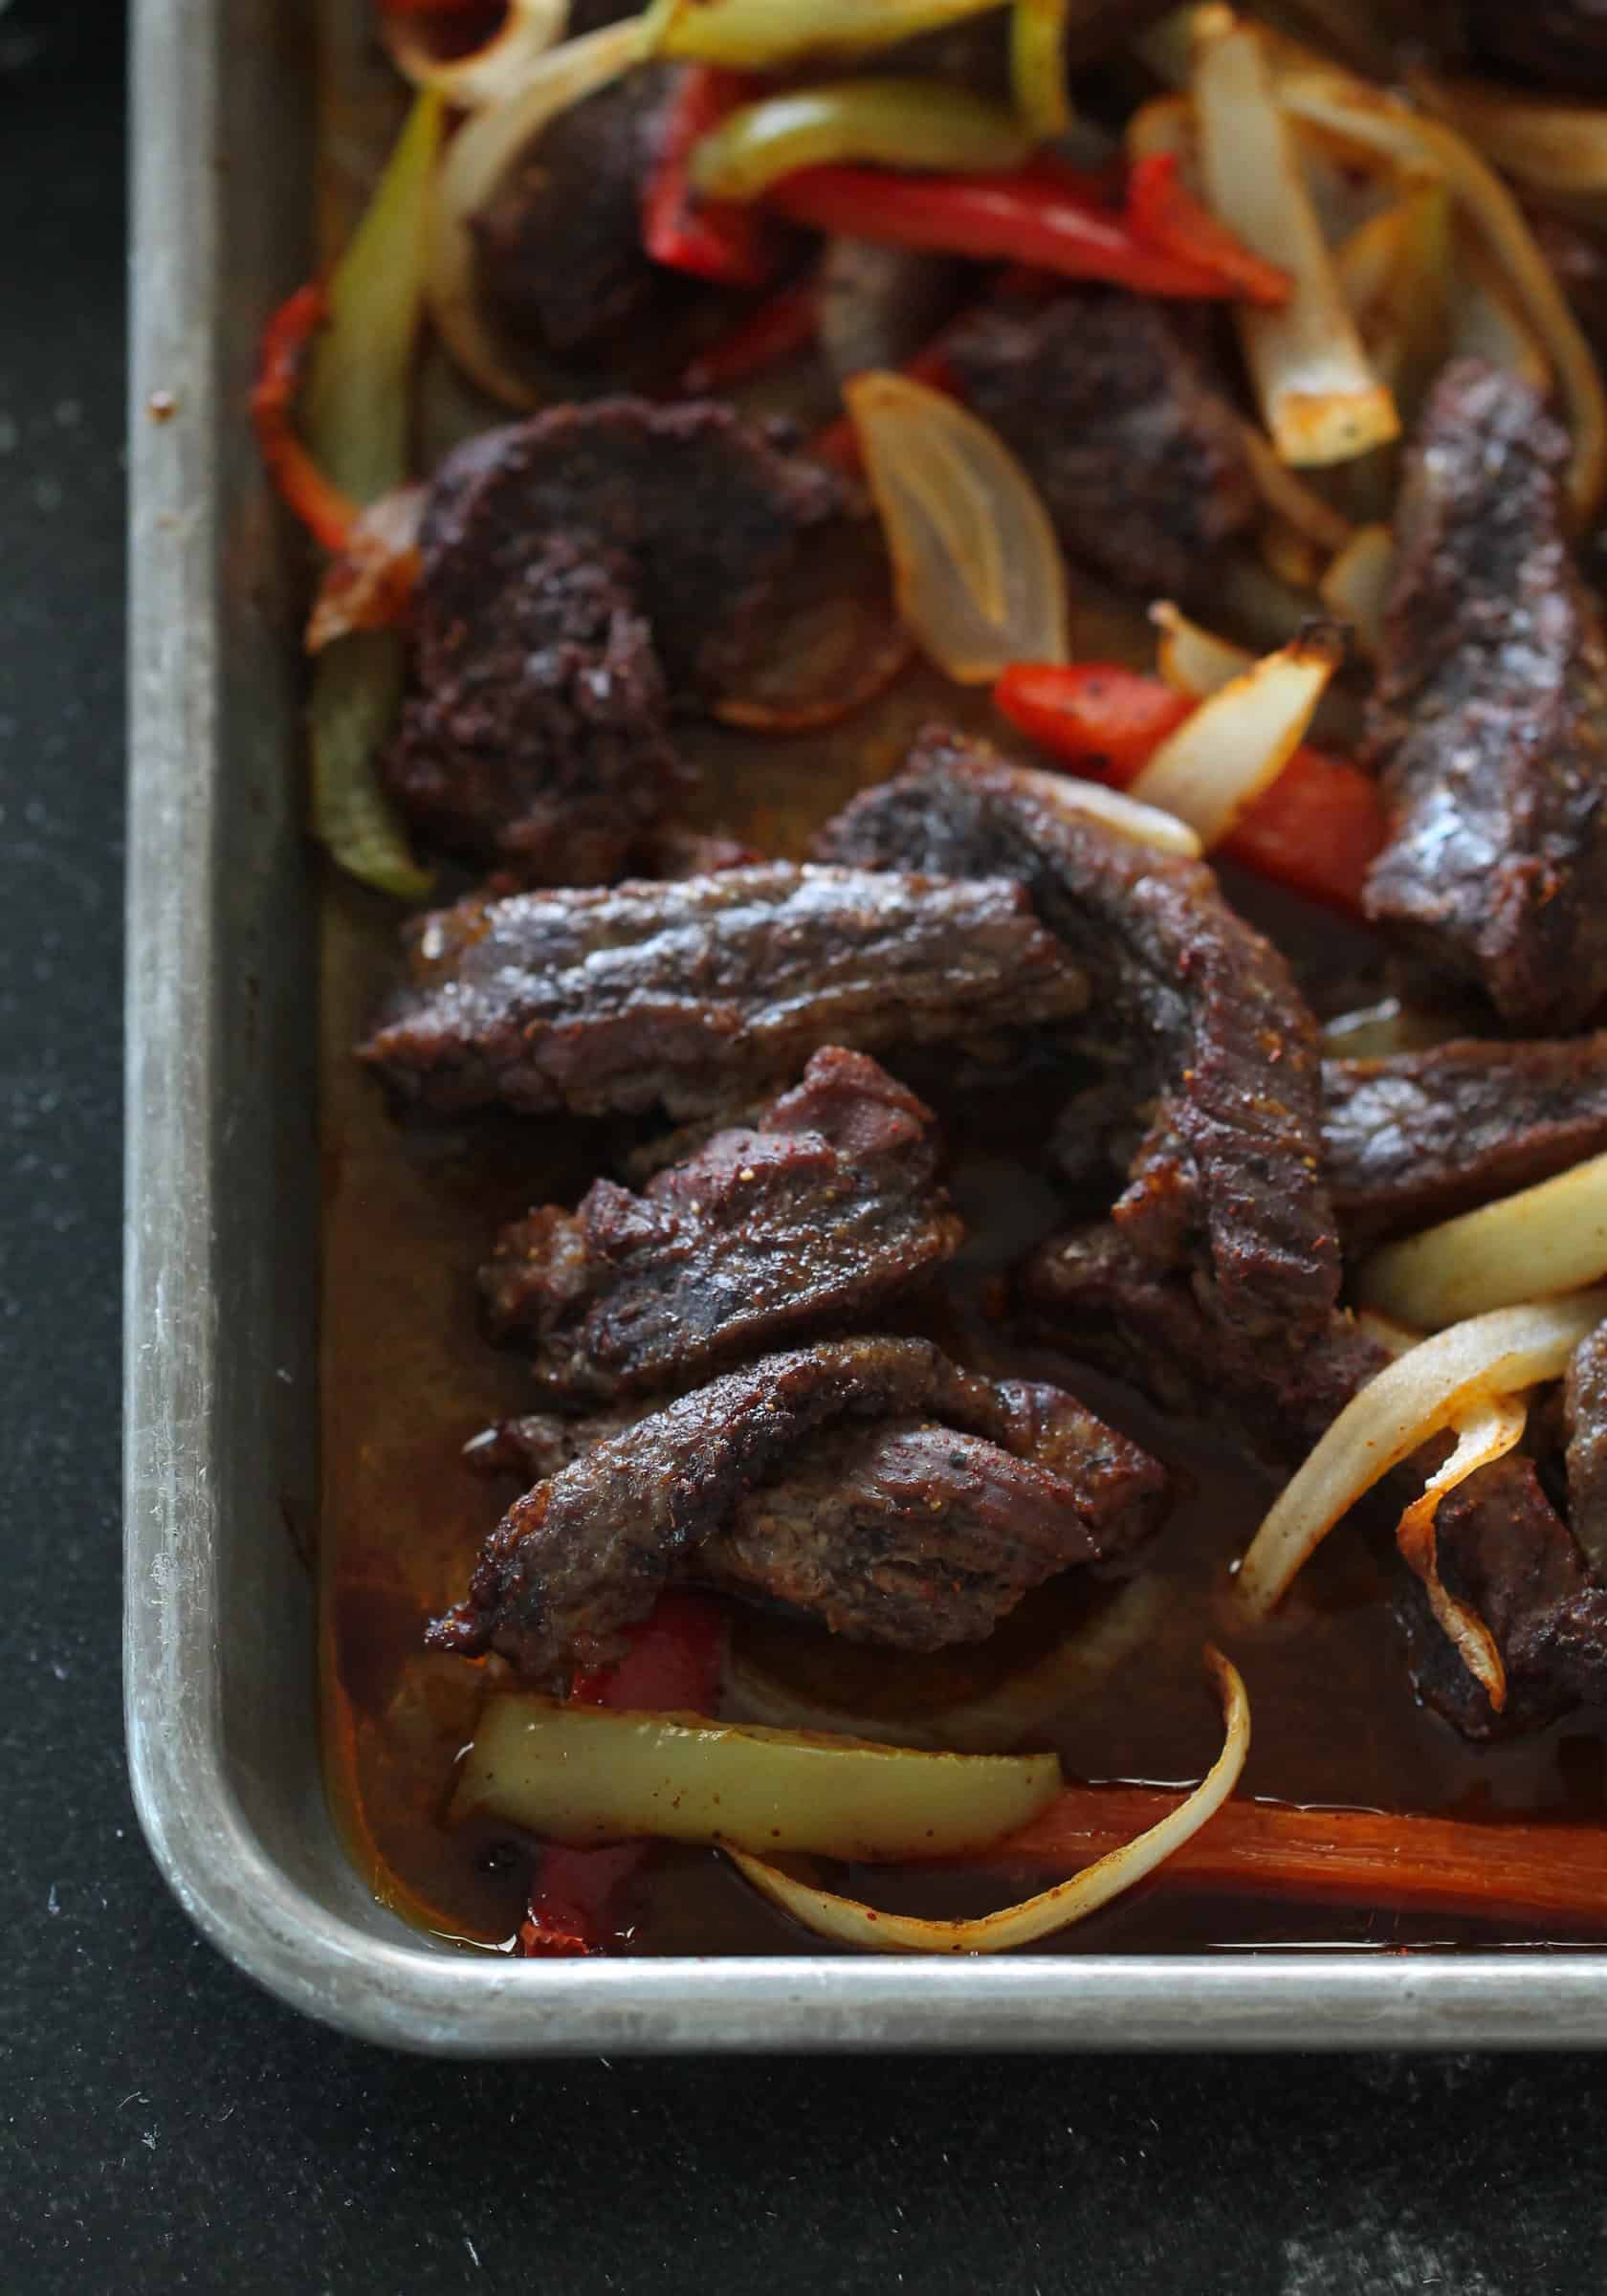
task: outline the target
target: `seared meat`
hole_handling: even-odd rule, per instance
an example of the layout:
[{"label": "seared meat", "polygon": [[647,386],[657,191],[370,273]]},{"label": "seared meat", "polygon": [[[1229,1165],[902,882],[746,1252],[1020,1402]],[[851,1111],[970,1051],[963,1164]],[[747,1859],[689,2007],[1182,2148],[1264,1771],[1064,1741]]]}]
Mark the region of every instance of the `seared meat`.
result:
[{"label": "seared meat", "polygon": [[405,1091],[445,1109],[502,1103],[527,1111],[641,1111],[659,1103],[677,1115],[727,1108],[798,1068],[820,1046],[989,1040],[1081,1011],[1087,997],[1085,978],[1032,916],[1024,891],[1005,881],[944,885],[924,877],[773,864],[678,881],[469,900],[424,919],[411,933],[411,983],[360,1051]]},{"label": "seared meat", "polygon": [[1464,0],[1467,34],[1477,61],[1501,77],[1516,77],[1566,94],[1578,102],[1607,98],[1607,0],[1528,0],[1521,6],[1510,0]]},{"label": "seared meat", "polygon": [[575,1402],[691,1383],[728,1362],[844,1323],[863,1322],[920,1273],[957,1250],[964,1231],[935,1181],[941,1147],[935,1120],[925,1106],[865,1055],[829,1047],[812,1057],[801,1086],[781,1095],[749,1127],[718,1133],[687,1159],[656,1174],[639,1197],[605,1179],[594,1183],[575,1214],[545,1206],[505,1229],[481,1280],[493,1329],[532,1345],[539,1384],[556,1399]]},{"label": "seared meat", "polygon": [[1545,1179],[1584,1158],[1607,1150],[1607,1032],[1574,1040],[1524,1042],[1457,1041],[1420,1051],[1370,1059],[1326,1061],[1323,1066],[1325,1166],[1328,1181],[1348,1244],[1423,1226]]},{"label": "seared meat", "polygon": [[1212,560],[1251,519],[1255,498],[1237,418],[1176,315],[1156,301],[1112,289],[1090,286],[1043,304],[990,307],[954,332],[950,356],[968,403],[1013,449],[1031,476],[1068,552],[1122,586],[1147,597],[1197,595],[1210,580]]},{"label": "seared meat", "polygon": [[1567,1483],[1570,1523],[1582,1551],[1599,1568],[1607,1567],[1607,1325],[1601,1325],[1576,1348],[1569,1369],[1565,1392]]},{"label": "seared meat", "polygon": [[655,158],[674,67],[649,65],[560,113],[512,169],[475,224],[475,285],[495,324],[512,337],[533,340],[555,356],[606,357],[627,335],[661,328],[697,291],[693,281],[653,263],[642,246],[641,189]]},{"label": "seared meat", "polygon": [[1508,1703],[1498,1716],[1430,1614],[1420,1588],[1412,1580],[1401,1601],[1416,1687],[1422,1699],[1472,1740],[1501,1737],[1538,1728],[1581,1704],[1607,1700],[1607,1589],[1593,1577],[1581,1549],[1548,1499],[1530,1460],[1516,1453],[1480,1470],[1442,1501],[1436,1520],[1440,1574],[1451,1593],[1470,1605],[1489,1627],[1503,1657],[1508,1682]]},{"label": "seared meat", "polygon": [[1226,906],[1208,867],[1144,847],[1078,812],[1055,778],[1012,766],[985,746],[928,728],[897,779],[856,798],[816,842],[824,858],[986,877],[1014,876],[1029,889],[1039,914],[1091,982],[1093,999],[1084,1041],[1125,1079],[1149,1126],[1114,1216],[1128,1241],[1154,1266],[1188,1276],[1216,1318],[1247,1334],[1277,1333],[1281,1344],[1324,1326],[1338,1292],[1338,1249],[1318,1166],[1319,1113],[1315,1028],[1278,953]]},{"label": "seared meat", "polygon": [[1507,1021],[1543,1034],[1579,1024],[1607,996],[1607,908],[1598,895],[1607,860],[1607,650],[1599,616],[1570,555],[1561,478],[1569,443],[1531,387],[1512,373],[1467,361],[1444,370],[1432,395],[1409,458],[1397,524],[1399,560],[1387,615],[1371,734],[1392,816],[1392,840],[1375,865],[1365,897],[1369,916],[1402,932],[1436,970],[1478,981]]},{"label": "seared meat", "polygon": [[534,542],[517,580],[510,582],[476,629],[432,610],[429,574],[421,591],[418,664],[421,686],[407,697],[384,766],[388,788],[408,818],[448,850],[499,859],[529,882],[586,884],[615,875],[640,839],[693,784],[671,741],[669,697],[650,629],[632,603],[632,575],[627,565],[556,533]]},{"label": "seared meat", "polygon": [[[538,1679],[608,1660],[624,1629],[649,1613],[668,1577],[735,1587],[817,1614],[847,1636],[921,1649],[985,1637],[1026,1590],[1062,1569],[1125,1550],[1154,1527],[1164,1483],[1159,1468],[1066,1398],[1063,1407],[962,1373],[922,1339],[845,1339],[765,1358],[680,1399],[595,1447],[518,1500],[486,1544],[466,1602],[431,1628],[432,1646],[473,1652],[495,1647]],[[1045,1441],[1051,1464],[1035,1465],[1030,1445]]]}]

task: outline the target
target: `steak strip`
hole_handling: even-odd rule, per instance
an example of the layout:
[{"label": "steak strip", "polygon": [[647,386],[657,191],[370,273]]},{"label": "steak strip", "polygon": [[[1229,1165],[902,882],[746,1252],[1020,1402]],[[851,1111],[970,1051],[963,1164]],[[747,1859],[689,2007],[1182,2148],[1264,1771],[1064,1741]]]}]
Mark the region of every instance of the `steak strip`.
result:
[{"label": "steak strip", "polygon": [[961,1042],[987,1050],[1013,1031],[1070,1018],[1087,1004],[1086,978],[1032,916],[1025,893],[1009,880],[943,884],[925,877],[773,863],[676,881],[471,899],[424,918],[410,933],[410,982],[359,1052],[407,1093],[447,1110],[502,1103],[530,1113],[639,1111],[660,1104],[678,1116],[727,1109],[763,1090],[829,1043],[874,1050],[893,1043]]},{"label": "steak strip", "polygon": [[494,1647],[538,1680],[607,1661],[671,1577],[731,1588],[811,1613],[850,1637],[922,1650],[983,1637],[1026,1590],[1062,1569],[1125,1551],[1154,1528],[1165,1481],[1159,1467],[1068,1398],[974,1378],[921,1339],[857,1338],[775,1356],[718,1379],[593,1446],[517,1501],[485,1545],[466,1602],[431,1626],[430,1646],[473,1654]]},{"label": "steak strip", "polygon": [[759,1354],[813,1332],[865,1320],[920,1274],[958,1249],[964,1232],[935,1180],[942,1147],[931,1111],[865,1055],[831,1047],[813,1055],[801,1085],[781,1096],[749,1127],[718,1133],[687,1159],[654,1175],[640,1197],[605,1179],[594,1183],[574,1214],[547,1205],[505,1229],[480,1281],[495,1335],[529,1343],[540,1389],[554,1400],[584,1404],[663,1387],[685,1386],[743,1355]]}]

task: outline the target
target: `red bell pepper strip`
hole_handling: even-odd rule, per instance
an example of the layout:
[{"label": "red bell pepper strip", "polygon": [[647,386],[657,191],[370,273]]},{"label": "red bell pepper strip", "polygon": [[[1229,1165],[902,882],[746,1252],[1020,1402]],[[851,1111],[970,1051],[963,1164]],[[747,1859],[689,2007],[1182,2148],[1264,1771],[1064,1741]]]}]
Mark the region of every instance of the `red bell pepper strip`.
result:
[{"label": "red bell pepper strip", "polygon": [[1176,153],[1156,153],[1139,160],[1129,173],[1124,220],[1135,237],[1158,252],[1215,273],[1225,284],[1225,290],[1256,304],[1276,307],[1287,301],[1291,282],[1285,271],[1256,254],[1190,193],[1180,179]]},{"label": "red bell pepper strip", "polygon": [[1218,298],[1234,292],[1220,273],[1156,249],[1134,237],[1120,215],[1102,210],[1094,194],[1069,170],[1046,170],[1040,165],[1008,173],[952,176],[898,173],[850,165],[802,169],[780,180],[766,195],[766,204],[790,220],[815,230],[984,260],[1022,264],[1069,276],[1108,280],[1149,295],[1199,298]]},{"label": "red bell pepper strip", "polygon": [[[725,1627],[721,1608],[706,1598],[673,1592],[662,1596],[651,1616],[632,1631],[627,1651],[613,1667],[579,1673],[571,1686],[570,1698],[586,1704],[645,1711],[708,1712],[718,1689]],[[651,1844],[633,1841],[596,1850],[557,1845],[545,1851],[514,1950],[517,1957],[561,1957],[601,1954],[610,1900],[645,1861]]]},{"label": "red bell pepper strip", "polygon": [[263,459],[282,498],[325,549],[338,554],[346,547],[360,514],[360,506],[323,475],[295,431],[291,418],[305,345],[328,314],[323,287],[312,282],[297,290],[273,315],[263,334],[257,376],[251,396],[251,411]]},{"label": "red bell pepper strip", "polygon": [[[1362,893],[1371,864],[1386,841],[1387,828],[1381,797],[1374,779],[1352,762],[1302,745],[1268,789],[1249,806],[1219,850],[1222,855],[1313,900],[1354,916],[1360,914]],[[1065,667],[1030,664],[1010,665],[994,687],[994,698],[1004,717],[1078,772],[1122,789],[1132,785],[1159,743],[1191,714],[1195,701],[1156,679],[1112,664],[1087,663]]]},{"label": "red bell pepper strip", "polygon": [[763,284],[772,267],[772,251],[764,215],[752,206],[703,199],[690,183],[690,161],[693,146],[749,95],[748,85],[741,76],[710,66],[686,66],[668,112],[657,160],[647,178],[642,204],[642,238],[648,255],[661,264],[725,285],[753,288]]},{"label": "red bell pepper strip", "polygon": [[813,345],[818,332],[818,301],[813,284],[804,283],[780,290],[688,363],[680,378],[680,389],[694,396],[725,389],[767,371]]}]

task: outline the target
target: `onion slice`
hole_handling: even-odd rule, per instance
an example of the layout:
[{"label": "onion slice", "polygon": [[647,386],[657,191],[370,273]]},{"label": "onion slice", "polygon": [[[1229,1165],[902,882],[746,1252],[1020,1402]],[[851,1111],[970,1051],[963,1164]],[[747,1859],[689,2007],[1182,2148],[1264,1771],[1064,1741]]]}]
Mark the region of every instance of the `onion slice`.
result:
[{"label": "onion slice", "polygon": [[1253,482],[1265,505],[1302,536],[1330,553],[1344,549],[1353,534],[1351,521],[1293,472],[1258,427],[1246,421],[1241,425],[1241,434]]},{"label": "onion slice", "polygon": [[1508,1454],[1522,1437],[1527,1424],[1528,1402],[1511,1397],[1485,1399],[1451,1424],[1457,1438],[1455,1449],[1401,1516],[1397,1532],[1398,1550],[1423,1585],[1432,1613],[1498,1713],[1506,1706],[1507,1683],[1504,1660],[1489,1629],[1474,1610],[1449,1592],[1439,1574],[1435,1518],[1442,1499],[1480,1468]]},{"label": "onion slice", "polygon": [[1398,435],[1400,424],[1391,393],[1373,370],[1341,291],[1277,96],[1262,38],[1255,29],[1214,10],[1205,11],[1197,35],[1194,85],[1203,178],[1212,208],[1249,247],[1288,273],[1293,286],[1287,301],[1276,310],[1240,308],[1237,320],[1266,430],[1280,457],[1293,464],[1325,464],[1351,459]]},{"label": "onion slice", "polygon": [[1064,563],[1048,515],[1022,466],[987,426],[945,394],[891,370],[870,370],[847,382],[845,395],[892,559],[900,613],[922,648],[945,673],[961,683],[989,683],[1012,661],[1062,663],[1068,659],[1068,605]]},{"label": "onion slice", "polygon": [[393,63],[416,88],[429,89],[457,109],[475,110],[518,95],[533,63],[561,38],[568,22],[571,0],[508,0],[506,15],[492,37],[473,53],[450,56],[437,56],[418,31],[415,17],[382,7],[379,11],[381,35]]},{"label": "onion slice", "polygon": [[1593,354],[1514,198],[1463,137],[1439,121],[1413,113],[1377,90],[1334,73],[1293,74],[1280,85],[1279,99],[1286,113],[1338,133],[1353,143],[1408,166],[1440,174],[1489,251],[1553,365],[1569,408],[1574,445],[1569,492],[1576,519],[1586,523],[1607,486],[1607,400]]},{"label": "onion slice", "polygon": [[1204,1660],[1223,1707],[1223,1748],[1201,1783],[1156,1824],[1072,1877],[1016,1905],[972,1919],[930,1920],[880,1911],[863,1903],[797,1880],[752,1855],[730,1852],[740,1872],[772,1902],[812,1931],[831,1939],[882,1951],[942,1954],[994,1953],[1034,1943],[1090,1915],[1151,1873],[1202,1829],[1230,1798],[1243,1772],[1251,1738],[1248,1698],[1238,1669],[1220,1651],[1207,1646]]},{"label": "onion slice", "polygon": [[1150,617],[1159,633],[1156,646],[1156,668],[1164,682],[1177,691],[1202,700],[1254,669],[1256,655],[1193,622],[1171,601],[1156,601],[1150,609]]},{"label": "onion slice", "polygon": [[1247,807],[1274,782],[1304,739],[1319,700],[1343,657],[1343,640],[1332,627],[1318,623],[1283,649],[1253,663],[1249,670],[1210,695],[1157,749],[1131,787],[1134,800],[1178,815],[1195,828],[1206,851],[1227,835]]},{"label": "onion slice", "polygon": [[1004,0],[658,0],[649,11],[658,54],[753,72],[772,72],[873,53],[1000,9]]},{"label": "onion slice", "polygon": [[352,525],[343,548],[326,567],[305,633],[305,650],[314,654],[337,638],[358,630],[381,629],[397,622],[407,607],[419,573],[418,537],[427,489],[420,483],[394,488],[362,509]]},{"label": "onion slice", "polygon": [[1335,557],[1317,585],[1322,602],[1335,619],[1351,627],[1359,651],[1371,659],[1377,656],[1381,648],[1384,614],[1395,567],[1394,537],[1388,525],[1374,523],[1356,529],[1344,548]]},{"label": "onion slice", "polygon": [[426,294],[431,320],[456,363],[490,395],[515,408],[529,408],[539,404],[539,392],[503,356],[481,315],[475,278],[472,219],[492,197],[509,167],[553,119],[617,78],[651,52],[652,27],[649,16],[631,17],[545,51],[528,67],[516,95],[474,113],[451,140],[437,176],[429,224]]},{"label": "onion slice", "polygon": [[1430,1330],[1518,1303],[1570,1292],[1607,1278],[1607,1155],[1597,1155],[1554,1177],[1380,1248],[1366,1261],[1357,1279],[1358,1298],[1406,1322]]},{"label": "onion slice", "polygon": [[638,1836],[848,1859],[894,1860],[977,1846],[1038,1814],[1058,1792],[1062,1776],[1054,1754],[1003,1756],[930,1753],[824,1734],[552,1700],[534,1693],[512,1693],[490,1700],[467,1755],[451,1811],[453,1821],[483,1811],[546,1839],[583,1845]]},{"label": "onion slice", "polygon": [[1452,1326],[1408,1350],[1362,1388],[1333,1422],[1269,1511],[1240,1564],[1237,1597],[1251,1616],[1267,1616],[1332,1528],[1382,1477],[1483,1399],[1507,1395],[1563,1374],[1574,1347],[1607,1314],[1607,1293],[1598,1292],[1503,1310]]},{"label": "onion slice", "polygon": [[1554,194],[1592,195],[1607,190],[1607,106],[1573,104],[1471,81],[1414,79],[1414,90],[1495,167],[1534,190]]}]

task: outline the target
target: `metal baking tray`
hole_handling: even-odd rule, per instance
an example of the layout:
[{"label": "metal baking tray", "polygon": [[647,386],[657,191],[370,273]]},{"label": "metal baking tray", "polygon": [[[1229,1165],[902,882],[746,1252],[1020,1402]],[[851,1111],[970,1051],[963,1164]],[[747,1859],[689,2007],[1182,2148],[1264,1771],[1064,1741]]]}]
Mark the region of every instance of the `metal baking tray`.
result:
[{"label": "metal baking tray", "polygon": [[1607,2042],[1607,1957],[1575,1953],[1089,1955],[942,1962],[890,1957],[698,1958],[515,1963],[436,1946],[373,1903],[326,1813],[316,1740],[312,1578],[304,1549],[316,1517],[315,1321],[317,1181],[315,885],[299,827],[298,688],[293,568],[241,415],[262,314],[307,267],[313,111],[309,10],[278,0],[140,0],[135,36],[135,298],[132,390],[132,810],[129,895],[125,1693],[130,1769],[140,1817],[159,1866],[196,1925],[240,1968],[288,2002],[352,2034],[407,2048],[464,2057],[640,2051],[1565,2045]]}]

